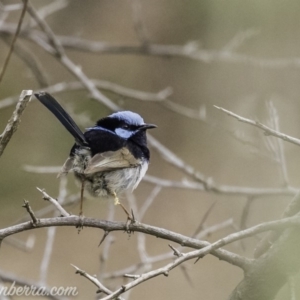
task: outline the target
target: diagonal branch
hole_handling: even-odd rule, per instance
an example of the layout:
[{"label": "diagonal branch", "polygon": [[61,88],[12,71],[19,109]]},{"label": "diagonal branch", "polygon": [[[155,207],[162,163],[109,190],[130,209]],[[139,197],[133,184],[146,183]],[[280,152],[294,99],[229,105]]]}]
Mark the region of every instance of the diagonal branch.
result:
[{"label": "diagonal branch", "polygon": [[300,139],[295,138],[275,130],[257,121],[256,121],[242,117],[232,112],[221,107],[215,106],[214,107],[220,110],[233,117],[239,121],[244,123],[249,124],[263,130],[265,135],[271,135],[279,138],[283,140],[294,144],[298,146],[300,146]]},{"label": "diagonal branch", "polygon": [[[75,273],[80,275],[86,278],[91,282],[98,287],[98,289],[97,293],[103,292],[104,293],[107,295],[113,294],[112,293],[112,291],[107,288],[94,276],[92,276],[85,271],[80,269],[76,266],[72,264],[71,264],[76,270],[76,272]],[[123,300],[125,299],[119,297],[116,299]]]},{"label": "diagonal branch", "polygon": [[60,212],[61,216],[66,217],[70,216],[70,215],[60,204],[56,199],[54,199],[50,196],[43,190],[39,188],[36,189],[39,191],[43,194],[43,199],[50,202],[56,207],[59,212]]},{"label": "diagonal branch", "polygon": [[0,74],[0,84],[2,80],[6,70],[11,56],[14,48],[14,46],[20,32],[22,23],[24,18],[25,13],[27,8],[28,0],[24,0],[23,8],[21,14],[13,39],[7,56],[4,63],[3,67]]},{"label": "diagonal branch", "polygon": [[41,18],[32,5],[28,5],[28,11],[31,16],[37,23],[44,32],[45,33],[50,44],[43,42],[45,43],[39,43],[40,47],[41,46],[48,52],[55,55],[55,56],[62,64],[66,69],[82,82],[85,87],[91,94],[93,98],[102,103],[114,111],[121,109],[108,98],[97,89],[96,86],[88,77],[82,70],[79,66],[78,66],[67,56],[63,47],[59,39],[55,35],[50,27],[45,20]]},{"label": "diagonal branch", "polygon": [[[195,250],[187,253],[183,253],[176,259],[172,262],[161,268],[154,270],[148,272],[140,275],[131,275],[130,277],[135,279],[133,281],[127,284],[122,286],[114,292],[108,296],[101,299],[102,300],[108,300],[113,299],[134,287],[154,277],[161,275],[168,276],[170,271],[184,262],[195,258],[199,259],[203,257],[212,251],[217,249],[228,244],[256,234],[264,231],[281,227],[288,228],[286,227],[290,222],[295,224],[300,225],[300,219],[297,215],[297,217],[288,218],[284,220],[275,221],[263,223],[239,232],[234,233],[227,236],[199,250]],[[248,273],[252,268],[252,263],[248,269],[244,270]],[[242,299],[241,297],[236,299]],[[267,299],[272,299],[270,298],[264,298]]]},{"label": "diagonal branch", "polygon": [[0,158],[3,153],[12,136],[16,131],[18,128],[20,121],[21,116],[31,98],[32,94],[32,90],[23,90],[21,93],[19,100],[13,113],[4,131],[0,136]]}]

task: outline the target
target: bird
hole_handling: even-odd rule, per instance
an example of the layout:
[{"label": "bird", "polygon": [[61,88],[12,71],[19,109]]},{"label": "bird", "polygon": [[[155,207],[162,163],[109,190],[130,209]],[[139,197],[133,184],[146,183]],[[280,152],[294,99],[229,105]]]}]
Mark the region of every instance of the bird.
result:
[{"label": "bird", "polygon": [[55,98],[46,92],[39,92],[34,95],[47,109],[51,111],[74,138],[75,142],[71,149],[68,157],[63,165],[58,177],[73,171],[76,179],[81,183],[81,195],[79,216],[83,216],[83,203],[84,191],[87,190],[92,196],[106,198],[110,197],[114,198],[116,206],[119,203],[127,215],[128,219],[133,219],[128,211],[119,201],[118,195],[125,191],[132,191],[137,187],[147,171],[150,157],[150,152],[147,146],[147,141],[146,130],[158,127],[156,125],[145,123],[142,117],[138,114],[131,111],[118,111],[98,120],[94,126],[87,128],[85,132],[82,132],[76,123]]}]

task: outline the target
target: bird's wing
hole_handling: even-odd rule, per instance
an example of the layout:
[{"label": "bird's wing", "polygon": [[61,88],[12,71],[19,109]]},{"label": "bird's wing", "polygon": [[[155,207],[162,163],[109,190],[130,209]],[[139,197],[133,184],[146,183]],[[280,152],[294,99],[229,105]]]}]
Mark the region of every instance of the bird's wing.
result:
[{"label": "bird's wing", "polygon": [[109,151],[97,154],[93,156],[84,172],[86,174],[91,174],[96,172],[111,171],[119,169],[128,168],[140,165],[142,163],[140,159],[136,159],[130,152],[127,148],[122,148],[116,151]]}]

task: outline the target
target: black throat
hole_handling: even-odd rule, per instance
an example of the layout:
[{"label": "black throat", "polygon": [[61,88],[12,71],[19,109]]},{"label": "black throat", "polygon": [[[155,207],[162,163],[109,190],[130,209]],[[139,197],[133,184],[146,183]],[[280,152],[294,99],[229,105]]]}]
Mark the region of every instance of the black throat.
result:
[{"label": "black throat", "polygon": [[129,138],[127,142],[129,150],[131,151],[135,158],[145,158],[148,162],[150,158],[150,152],[147,146],[147,142],[146,131],[144,130],[140,130],[142,131],[139,131]]}]

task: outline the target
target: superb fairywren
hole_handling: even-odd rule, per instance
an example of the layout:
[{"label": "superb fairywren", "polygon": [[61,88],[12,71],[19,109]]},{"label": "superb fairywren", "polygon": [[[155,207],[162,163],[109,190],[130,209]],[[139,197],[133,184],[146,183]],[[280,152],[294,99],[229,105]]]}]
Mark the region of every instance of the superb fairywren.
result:
[{"label": "superb fairywren", "polygon": [[[149,150],[147,146],[146,130],[157,127],[156,125],[150,124],[146,124],[141,116],[131,111],[122,111],[114,113],[97,121],[96,125],[89,128],[83,133],[69,115],[53,97],[49,93],[41,92],[35,95],[38,100],[50,110],[73,136],[75,139],[75,143],[71,149],[70,154],[63,166],[60,174],[65,174],[72,170],[77,178],[81,183],[81,194],[80,215],[82,215],[83,192],[86,188],[91,195],[104,197],[111,196],[115,197],[115,204],[120,204],[117,195],[121,192],[127,190],[133,190],[137,187],[147,170],[150,156]],[[122,205],[122,207],[130,219],[129,213]]]}]

